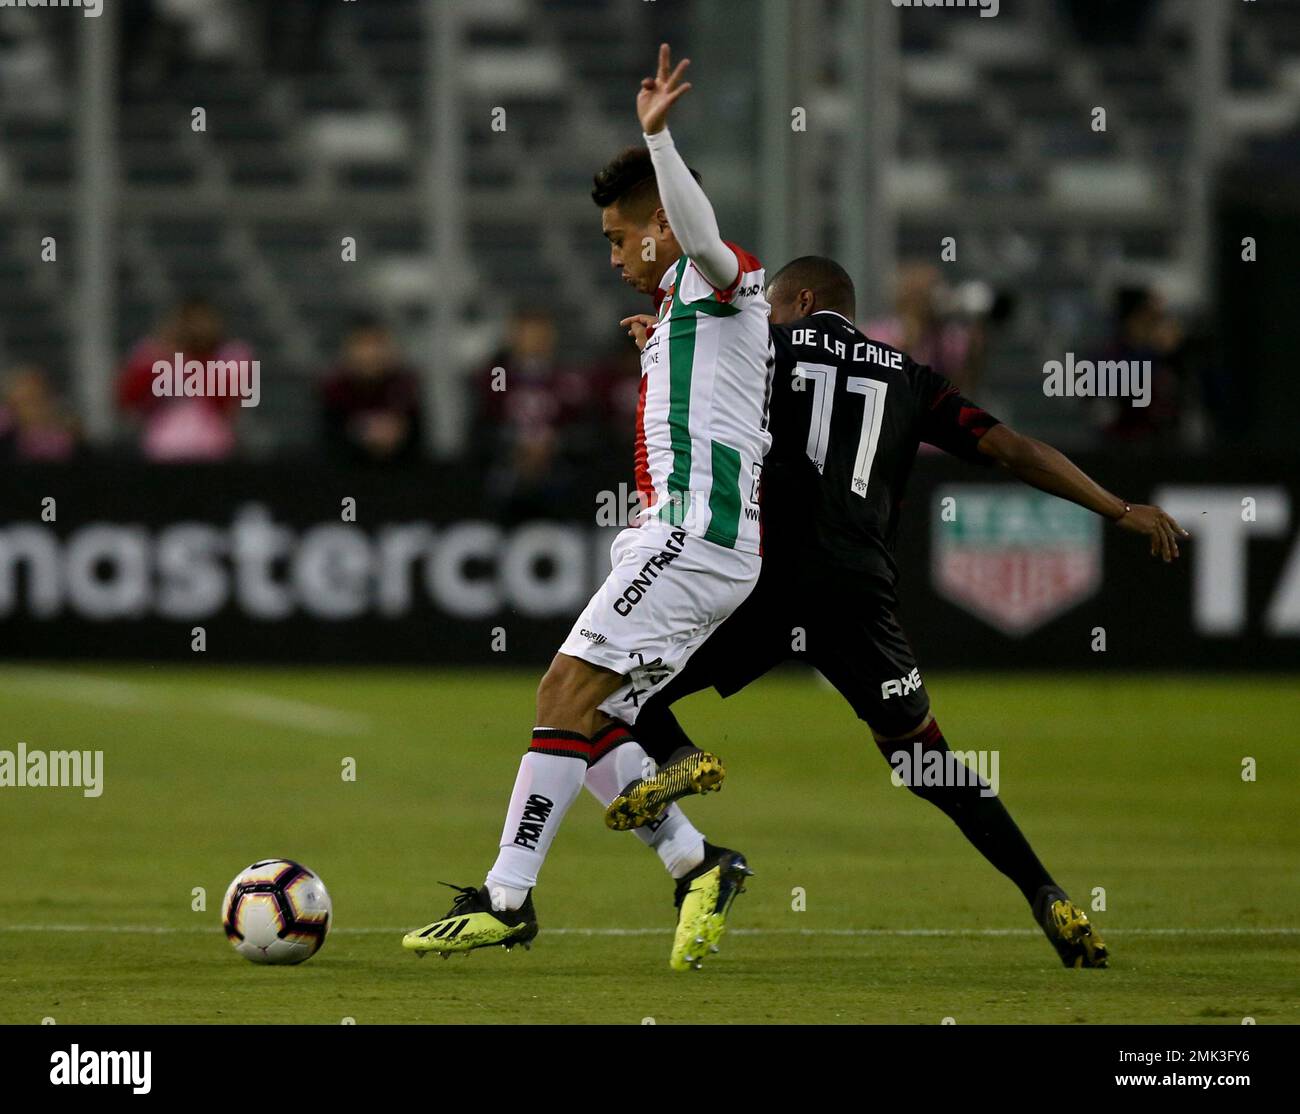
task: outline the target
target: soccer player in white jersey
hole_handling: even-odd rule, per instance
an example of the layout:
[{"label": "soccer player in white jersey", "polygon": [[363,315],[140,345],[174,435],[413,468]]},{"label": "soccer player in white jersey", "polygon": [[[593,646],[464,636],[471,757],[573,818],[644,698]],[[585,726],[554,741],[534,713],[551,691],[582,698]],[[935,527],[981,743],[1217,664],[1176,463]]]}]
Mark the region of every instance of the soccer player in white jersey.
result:
[{"label": "soccer player in white jersey", "polygon": [[[631,286],[655,299],[656,325],[643,351],[636,437],[636,481],[642,504],[634,524],[619,534],[611,548],[612,571],[574,625],[538,687],[536,724],[514,786],[495,862],[482,886],[460,887],[448,915],[404,937],[403,946],[423,955],[529,942],[539,931],[530,893],[561,821],[585,783],[606,804],[644,773],[641,793],[667,800],[716,787],[724,772],[716,757],[698,751],[658,773],[626,727],[635,724],[639,707],[683,667],[694,651],[749,596],[760,571],[759,471],[770,441],[766,426],[769,339],[764,270],[755,257],[721,239],[709,199],[676,150],[666,125],[669,108],[692,87],[681,80],[688,60],[673,68],[667,44],[663,44],[656,76],[644,79],[636,102],[646,147],[625,151],[597,176],[593,196],[600,209],[612,265]],[[702,836],[672,804],[652,830],[639,830],[676,879],[691,878],[699,920],[701,946],[720,936],[727,909],[748,870],[742,855],[719,848],[707,862]]]}]

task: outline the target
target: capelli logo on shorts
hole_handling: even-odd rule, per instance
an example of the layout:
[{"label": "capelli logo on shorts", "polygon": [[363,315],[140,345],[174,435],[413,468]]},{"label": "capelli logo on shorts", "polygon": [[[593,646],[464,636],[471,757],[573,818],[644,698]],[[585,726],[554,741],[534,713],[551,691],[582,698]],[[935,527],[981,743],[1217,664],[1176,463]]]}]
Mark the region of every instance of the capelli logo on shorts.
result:
[{"label": "capelli logo on shorts", "polygon": [[904,695],[914,692],[922,686],[922,681],[919,675],[919,668],[914,668],[909,674],[902,678],[883,682],[881,686],[882,699],[887,699],[892,695]]},{"label": "capelli logo on shorts", "polygon": [[581,629],[579,632],[580,635],[588,639],[597,645],[604,644],[607,640],[607,636],[602,634],[585,629]]}]

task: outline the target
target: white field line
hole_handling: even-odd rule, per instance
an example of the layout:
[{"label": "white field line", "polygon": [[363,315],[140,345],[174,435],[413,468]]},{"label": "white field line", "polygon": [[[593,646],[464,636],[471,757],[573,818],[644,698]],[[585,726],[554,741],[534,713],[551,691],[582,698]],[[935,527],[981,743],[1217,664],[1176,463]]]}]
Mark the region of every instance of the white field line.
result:
[{"label": "white field line", "polygon": [[225,714],[277,726],[289,727],[318,733],[359,735],[368,733],[371,727],[369,719],[365,716],[311,703],[283,698],[246,690],[222,689],[204,701],[209,707]]},{"label": "white field line", "polygon": [[154,711],[170,707],[189,708],[198,704],[222,715],[274,726],[332,735],[359,735],[368,733],[372,726],[369,717],[317,704],[289,699],[249,690],[225,688],[193,697],[165,695],[149,684],[111,679],[79,672],[52,669],[7,667],[0,670],[0,689],[47,698],[108,708]]},{"label": "white field line", "polygon": [[[1041,931],[1033,928],[949,929],[908,928],[894,929],[800,929],[737,928],[727,930],[733,936],[884,937],[1038,937]],[[220,933],[219,923],[185,927],[144,925],[0,924],[0,933],[37,933],[179,935]],[[1300,931],[1298,927],[1215,927],[1115,928],[1107,926],[1106,936],[1148,936],[1163,937],[1196,936],[1234,937],[1298,936]],[[611,928],[543,928],[543,935],[622,937],[672,935],[672,927]],[[330,930],[341,935],[401,935],[410,930],[410,925],[401,927],[341,927]]]},{"label": "white field line", "polygon": [[6,667],[0,670],[0,688],[19,691],[25,695],[35,695],[72,702],[119,708],[144,706],[151,695],[147,687],[128,682],[113,680],[78,672],[36,668]]}]

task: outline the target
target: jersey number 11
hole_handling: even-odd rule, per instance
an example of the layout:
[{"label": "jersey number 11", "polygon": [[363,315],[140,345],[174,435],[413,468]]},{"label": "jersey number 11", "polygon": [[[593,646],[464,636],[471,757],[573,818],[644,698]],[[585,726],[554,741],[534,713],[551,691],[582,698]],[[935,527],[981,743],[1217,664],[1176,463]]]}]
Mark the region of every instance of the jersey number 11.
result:
[{"label": "jersey number 11", "polygon": [[[845,384],[846,391],[865,397],[860,437],[850,486],[854,494],[866,498],[870,473],[877,450],[883,421],[887,383],[859,376],[847,376]],[[823,473],[827,454],[838,369],[835,365],[801,363],[794,367],[795,378],[810,380],[813,385],[812,412],[806,452],[819,471]]]}]

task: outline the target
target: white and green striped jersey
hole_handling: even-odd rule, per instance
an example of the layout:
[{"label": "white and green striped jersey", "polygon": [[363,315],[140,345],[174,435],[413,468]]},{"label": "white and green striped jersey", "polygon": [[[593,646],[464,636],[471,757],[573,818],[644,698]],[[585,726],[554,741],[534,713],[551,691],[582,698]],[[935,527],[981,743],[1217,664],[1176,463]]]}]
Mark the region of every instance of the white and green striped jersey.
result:
[{"label": "white and green striped jersey", "polygon": [[686,256],[680,259],[665,273],[657,295],[658,321],[642,353],[636,440],[636,482],[647,516],[658,516],[723,547],[761,553],[758,479],[771,440],[767,428],[769,334],[764,269],[758,260],[732,243],[728,245],[738,258],[740,273],[732,287],[722,292],[712,286]]}]

